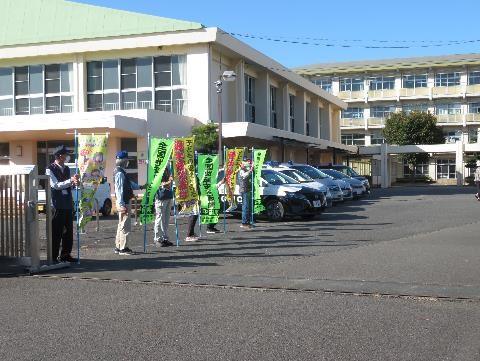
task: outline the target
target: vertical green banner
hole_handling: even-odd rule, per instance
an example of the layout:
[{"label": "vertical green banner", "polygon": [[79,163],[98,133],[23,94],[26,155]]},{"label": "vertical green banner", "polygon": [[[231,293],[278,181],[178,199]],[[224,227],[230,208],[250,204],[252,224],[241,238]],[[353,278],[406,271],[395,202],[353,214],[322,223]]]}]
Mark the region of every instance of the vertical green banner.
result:
[{"label": "vertical green banner", "polygon": [[166,139],[152,138],[150,141],[150,151],[148,155],[148,174],[147,185],[140,209],[140,223],[142,224],[151,223],[155,217],[155,194],[160,186],[163,174],[168,164],[173,149],[174,139]]},{"label": "vertical green banner", "polygon": [[[80,227],[83,230],[86,224],[91,220],[95,207],[95,194],[97,189],[103,178],[106,164],[106,150],[108,138],[106,134],[100,135],[91,134],[87,135],[82,134],[78,136],[78,166],[80,171],[81,181],[81,192],[79,201]],[[98,205],[99,208],[104,205]]]},{"label": "vertical green banner", "polygon": [[198,171],[199,183],[201,224],[217,224],[219,219],[220,206],[219,193],[216,185],[219,166],[219,159],[218,155],[210,155],[198,154]]},{"label": "vertical green banner", "polygon": [[262,168],[265,158],[266,154],[266,150],[259,150],[255,149],[253,157],[254,169],[254,181],[253,185],[254,191],[254,215],[266,210],[261,201],[260,189],[261,181],[261,172]]}]

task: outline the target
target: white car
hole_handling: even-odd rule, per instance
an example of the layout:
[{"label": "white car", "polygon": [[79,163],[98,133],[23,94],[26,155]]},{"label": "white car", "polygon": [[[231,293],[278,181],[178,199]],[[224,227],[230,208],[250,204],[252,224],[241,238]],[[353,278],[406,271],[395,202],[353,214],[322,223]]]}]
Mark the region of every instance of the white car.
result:
[{"label": "white car", "polygon": [[[95,194],[95,198],[98,202],[99,212],[104,216],[109,216],[112,212],[112,199],[110,189],[110,183],[107,182],[107,178],[105,176],[99,185]],[[46,212],[46,195],[44,189],[38,189],[38,198],[37,209],[41,212]],[[73,200],[76,210],[76,192],[73,188],[72,195]],[[81,195],[79,192],[79,199]]]}]

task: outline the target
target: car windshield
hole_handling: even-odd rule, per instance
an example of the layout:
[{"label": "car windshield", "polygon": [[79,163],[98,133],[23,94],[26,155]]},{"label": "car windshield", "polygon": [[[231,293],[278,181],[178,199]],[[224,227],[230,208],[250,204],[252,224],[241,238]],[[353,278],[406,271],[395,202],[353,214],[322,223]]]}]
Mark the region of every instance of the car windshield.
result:
[{"label": "car windshield", "polygon": [[307,175],[297,170],[291,169],[284,169],[286,170],[281,170],[280,172],[302,183],[306,183],[311,182],[314,180]]},{"label": "car windshield", "polygon": [[308,175],[310,178],[315,179],[324,179],[329,178],[326,174],[319,170],[313,167],[306,165],[295,165],[291,167],[295,169],[296,169],[303,173],[304,174]]},{"label": "car windshield", "polygon": [[355,177],[359,176],[352,168],[345,166],[341,166],[339,167],[335,167],[335,170],[339,171],[346,175],[351,177]]},{"label": "car windshield", "polygon": [[337,171],[332,169],[323,169],[323,173],[324,172],[328,175],[336,179],[338,179],[349,178],[349,177],[340,172]]},{"label": "car windshield", "polygon": [[272,185],[297,184],[301,183],[300,182],[282,173],[271,170],[262,170],[261,175],[262,178],[268,183]]}]

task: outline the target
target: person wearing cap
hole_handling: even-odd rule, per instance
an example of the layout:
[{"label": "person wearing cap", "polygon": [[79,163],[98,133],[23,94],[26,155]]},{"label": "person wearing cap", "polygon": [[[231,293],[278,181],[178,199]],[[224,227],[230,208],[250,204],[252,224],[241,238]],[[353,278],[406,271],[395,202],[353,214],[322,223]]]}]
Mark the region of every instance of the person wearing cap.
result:
[{"label": "person wearing cap", "polygon": [[252,189],[252,176],[253,168],[251,160],[245,157],[241,164],[241,167],[238,173],[238,179],[239,191],[241,195],[242,199],[242,223],[240,227],[249,229],[253,227],[251,223]]},{"label": "person wearing cap", "polygon": [[173,192],[172,188],[173,184],[173,178],[167,166],[165,169],[161,179],[161,184],[155,195],[155,211],[154,234],[154,245],[157,247],[169,247],[174,245],[168,238],[168,228],[170,220],[171,208],[173,201]]},{"label": "person wearing cap", "polygon": [[146,186],[140,186],[136,183],[130,180],[128,175],[125,170],[128,166],[128,152],[121,150],[116,155],[116,166],[113,172],[116,201],[116,206],[119,218],[119,221],[117,229],[114,252],[120,255],[131,255],[135,254],[128,246],[128,237],[131,230],[131,221],[130,217],[131,207],[130,201],[134,196],[133,190],[144,189]]},{"label": "person wearing cap", "polygon": [[[76,262],[77,260],[71,256],[73,241],[73,207],[72,188],[79,185],[79,175],[75,173],[72,177],[69,167],[65,163],[68,151],[65,146],[61,145],[55,149],[54,154],[55,160],[46,168],[46,175],[50,177],[50,182],[52,201],[54,212],[52,220],[52,253],[53,259],[62,262]],[[61,252],[59,256],[60,248],[61,244]]]},{"label": "person wearing cap", "polygon": [[477,160],[476,163],[476,169],[474,175],[474,181],[476,185],[477,191],[476,195],[475,193],[475,197],[479,202],[480,200],[480,160]]}]

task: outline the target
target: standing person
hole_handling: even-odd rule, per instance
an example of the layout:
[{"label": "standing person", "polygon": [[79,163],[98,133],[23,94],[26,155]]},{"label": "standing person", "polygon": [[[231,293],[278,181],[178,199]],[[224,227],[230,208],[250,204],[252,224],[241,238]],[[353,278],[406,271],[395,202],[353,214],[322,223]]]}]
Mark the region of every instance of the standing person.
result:
[{"label": "standing person", "polygon": [[474,181],[476,185],[477,189],[477,194],[476,192],[475,197],[479,202],[480,200],[480,160],[477,160],[476,163],[476,169],[474,175]]},{"label": "standing person", "polygon": [[191,214],[189,217],[188,222],[187,235],[185,241],[188,242],[195,242],[199,240],[199,237],[195,235],[194,229],[195,231],[195,225],[198,219],[198,214]]},{"label": "standing person", "polygon": [[155,212],[154,235],[154,244],[158,247],[168,247],[174,244],[168,240],[168,229],[173,198],[173,190],[172,192],[173,179],[167,167],[162,175],[161,184],[155,195]]},{"label": "standing person", "polygon": [[119,217],[119,221],[116,236],[114,253],[121,255],[131,255],[135,254],[128,246],[128,237],[131,230],[131,221],[130,217],[131,209],[131,200],[134,196],[133,190],[144,189],[145,186],[140,187],[134,182],[130,180],[125,170],[128,166],[128,153],[125,151],[119,151],[116,155],[116,167],[113,174],[115,187],[116,205]]},{"label": "standing person", "polygon": [[[52,220],[52,253],[53,259],[62,262],[75,262],[78,260],[71,256],[73,241],[73,209],[72,188],[79,185],[79,174],[71,175],[69,167],[65,165],[68,150],[62,145],[55,149],[54,155],[55,159],[53,163],[48,166],[46,170],[46,175],[49,176],[54,214]],[[60,244],[61,243],[62,249],[59,257]]]},{"label": "standing person", "polygon": [[240,227],[249,229],[253,227],[251,223],[251,210],[252,202],[251,204],[252,190],[252,176],[253,168],[251,160],[244,158],[243,162],[241,163],[241,167],[238,173],[238,177],[239,191],[241,195],[242,199],[242,223]]}]

